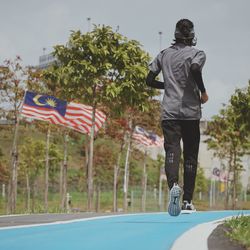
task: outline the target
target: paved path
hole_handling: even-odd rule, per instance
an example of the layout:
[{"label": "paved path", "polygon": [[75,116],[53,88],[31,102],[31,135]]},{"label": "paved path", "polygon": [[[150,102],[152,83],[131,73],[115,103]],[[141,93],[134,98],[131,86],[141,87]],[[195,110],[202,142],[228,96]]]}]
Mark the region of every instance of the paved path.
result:
[{"label": "paved path", "polygon": [[[199,212],[188,215],[181,215],[177,217],[172,217],[165,213],[153,213],[143,214],[106,216],[100,217],[92,217],[90,213],[86,216],[92,218],[83,218],[87,214],[65,215],[37,215],[8,217],[0,217],[0,225],[5,226],[0,229],[0,249],[3,250],[62,250],[148,250],[165,250],[170,249],[173,244],[183,233],[200,224],[221,219],[226,217],[239,215],[242,211],[220,211],[218,212]],[[74,221],[55,222],[50,224],[20,226],[20,224],[41,223],[46,223],[54,221],[63,220],[63,216],[65,220],[74,219]],[[196,247],[195,242],[192,242],[191,250],[201,250]],[[250,214],[250,210],[244,212],[244,214]],[[199,237],[199,234],[194,237]]]}]

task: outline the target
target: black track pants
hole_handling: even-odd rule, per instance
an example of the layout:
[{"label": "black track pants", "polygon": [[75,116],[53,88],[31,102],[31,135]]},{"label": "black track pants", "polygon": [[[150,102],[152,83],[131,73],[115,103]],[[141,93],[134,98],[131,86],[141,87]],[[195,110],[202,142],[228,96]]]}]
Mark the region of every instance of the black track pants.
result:
[{"label": "black track pants", "polygon": [[199,120],[162,120],[162,126],[164,137],[164,146],[166,155],[165,160],[165,169],[169,188],[171,189],[174,183],[177,183],[179,178],[179,167],[181,151],[180,142],[182,138],[183,144],[184,168],[184,185],[183,189],[184,191],[183,200],[191,201],[193,194],[195,185],[195,181],[197,170],[197,165],[199,146],[200,139],[200,135]]}]

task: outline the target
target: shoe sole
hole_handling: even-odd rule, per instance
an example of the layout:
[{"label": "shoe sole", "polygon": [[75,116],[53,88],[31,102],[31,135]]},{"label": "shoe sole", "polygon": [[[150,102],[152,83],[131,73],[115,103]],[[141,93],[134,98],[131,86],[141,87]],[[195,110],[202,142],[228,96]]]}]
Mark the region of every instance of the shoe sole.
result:
[{"label": "shoe sole", "polygon": [[178,216],[181,212],[180,201],[181,189],[178,187],[173,187],[170,192],[170,199],[168,207],[168,211],[169,215],[174,216]]},{"label": "shoe sole", "polygon": [[196,210],[181,210],[181,214],[191,214],[196,212]]}]

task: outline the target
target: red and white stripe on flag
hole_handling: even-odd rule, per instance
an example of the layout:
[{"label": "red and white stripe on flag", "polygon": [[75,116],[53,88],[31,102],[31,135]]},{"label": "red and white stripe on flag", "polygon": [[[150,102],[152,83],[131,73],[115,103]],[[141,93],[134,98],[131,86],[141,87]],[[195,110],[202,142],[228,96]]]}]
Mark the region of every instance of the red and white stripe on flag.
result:
[{"label": "red and white stripe on flag", "polygon": [[165,139],[161,138],[157,135],[151,132],[149,132],[142,128],[138,126],[136,126],[133,133],[132,138],[133,139],[138,143],[139,143],[148,147],[151,146],[163,146],[164,140]]},{"label": "red and white stripe on flag", "polygon": [[137,142],[143,145],[147,146],[151,146],[152,144],[152,140],[141,134],[133,133],[132,138],[133,139]]},{"label": "red and white stripe on flag", "polygon": [[[81,133],[85,133],[89,134],[91,130],[92,124],[92,117],[93,107],[86,105],[72,102],[67,104],[66,112],[64,116],[58,113],[56,110],[39,107],[39,109],[35,107],[24,104],[22,108],[21,113],[23,116],[31,118],[50,122],[50,123],[64,126],[72,129],[77,131]],[[101,128],[104,123],[106,119],[106,115],[102,112],[96,109],[95,118],[95,133]]]},{"label": "red and white stripe on flag", "polygon": [[164,138],[162,137],[156,136],[156,140],[154,140],[153,145],[159,147],[159,146],[163,146],[164,144]]}]

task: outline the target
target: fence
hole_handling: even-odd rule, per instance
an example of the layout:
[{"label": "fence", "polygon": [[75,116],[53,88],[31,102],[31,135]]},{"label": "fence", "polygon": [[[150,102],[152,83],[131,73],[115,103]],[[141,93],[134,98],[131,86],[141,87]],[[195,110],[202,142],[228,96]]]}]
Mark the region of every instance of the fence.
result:
[{"label": "fence", "polygon": [[[128,212],[154,212],[167,211],[168,197],[168,190],[165,182],[160,193],[156,187],[147,187],[145,199],[145,204],[142,198],[142,191],[140,186],[130,187],[128,194]],[[211,210],[224,209],[225,193],[221,191],[219,183],[215,183],[213,187],[206,192],[194,193],[194,203],[198,211],[199,210]],[[43,190],[37,190],[37,191],[31,201],[30,211],[27,211],[27,202],[25,190],[18,189],[16,213],[40,213],[44,212],[44,195]],[[99,212],[113,212],[113,193],[111,189],[100,189],[99,193],[95,192],[94,197],[94,211]],[[87,192],[69,191],[68,200],[68,205],[70,212],[83,212],[87,211]],[[60,194],[50,192],[48,198],[49,204],[49,212],[63,212],[60,206],[61,202]],[[250,209],[250,196],[245,190],[238,194],[237,207],[239,209]],[[0,214],[6,214],[7,198],[7,188],[1,185],[0,208]],[[118,212],[123,212],[123,192],[121,188],[117,194],[117,204]],[[229,197],[229,202],[231,202],[232,197]]]}]

